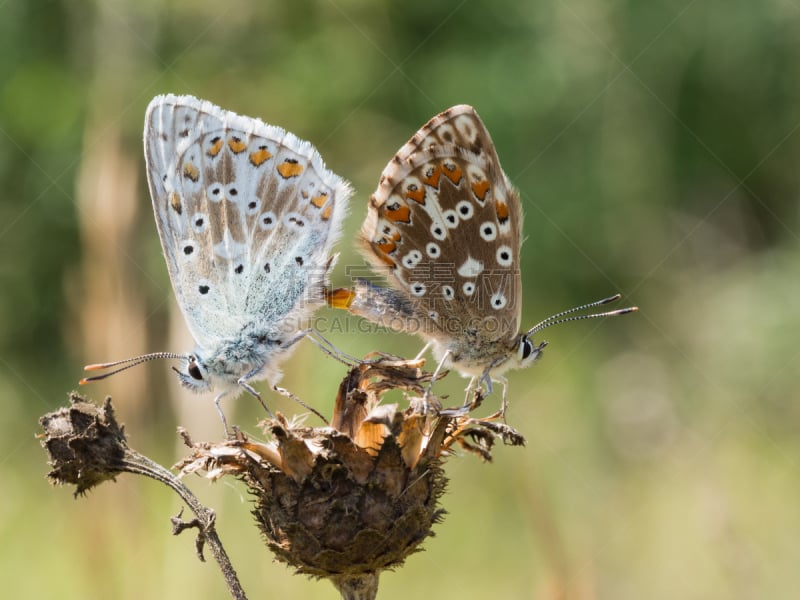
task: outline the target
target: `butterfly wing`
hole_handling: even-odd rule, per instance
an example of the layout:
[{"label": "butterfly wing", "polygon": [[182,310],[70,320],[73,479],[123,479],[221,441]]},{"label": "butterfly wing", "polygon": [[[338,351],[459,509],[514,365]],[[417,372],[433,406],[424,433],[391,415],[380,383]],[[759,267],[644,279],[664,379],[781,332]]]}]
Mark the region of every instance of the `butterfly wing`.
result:
[{"label": "butterfly wing", "polygon": [[251,118],[240,116],[194,97],[166,95],[154,98],[147,110],[144,135],[148,180],[159,233],[175,295],[194,339],[203,347],[211,348],[257,323],[266,330],[282,327],[296,332],[302,320],[322,302],[322,293],[332,261],[329,254],[339,235],[351,190],[346,182],[327,169],[314,147],[282,129]]},{"label": "butterfly wing", "polygon": [[441,340],[457,354],[479,343],[486,350],[494,343],[502,354],[518,333],[521,310],[521,281],[519,267],[522,217],[519,198],[503,172],[488,131],[472,107],[460,104],[434,117],[405,144],[384,170],[377,190],[370,198],[367,217],[361,229],[362,250],[375,268],[385,274],[391,286],[413,305],[417,322],[412,323],[425,338]]}]

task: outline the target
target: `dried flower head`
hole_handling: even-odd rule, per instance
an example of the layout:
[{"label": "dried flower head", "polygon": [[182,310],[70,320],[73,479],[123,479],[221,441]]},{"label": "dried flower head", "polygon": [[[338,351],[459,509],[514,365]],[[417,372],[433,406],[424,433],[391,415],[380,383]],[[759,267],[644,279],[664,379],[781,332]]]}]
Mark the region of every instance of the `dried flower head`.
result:
[{"label": "dried flower head", "polygon": [[76,485],[76,496],[105,481],[114,479],[116,475],[125,470],[125,455],[128,449],[123,427],[117,421],[109,398],[100,408],[74,392],[70,397],[71,405],[40,417],[40,423],[43,428],[42,443],[49,455],[49,464],[53,467],[47,477],[54,483]]},{"label": "dried flower head", "polygon": [[[204,471],[212,480],[230,473],[241,477],[256,497],[254,515],[268,545],[278,559],[308,575],[329,578],[343,592],[360,587],[359,594],[376,587],[380,571],[401,565],[407,556],[417,550],[444,513],[438,503],[447,483],[441,464],[455,443],[489,460],[492,445],[498,437],[508,444],[524,444],[524,439],[507,425],[470,417],[461,410],[427,415],[414,410],[430,383],[431,375],[420,370],[423,361],[408,361],[383,354],[354,366],[339,387],[331,427],[313,428],[289,422],[281,416],[263,423],[272,440],[267,443],[256,442],[239,433],[238,439],[219,444],[194,444],[194,453],[179,464],[184,473]],[[410,409],[400,410],[396,404],[381,404],[382,395],[393,389],[404,390],[412,399]],[[425,404],[438,404],[429,398]]]}]

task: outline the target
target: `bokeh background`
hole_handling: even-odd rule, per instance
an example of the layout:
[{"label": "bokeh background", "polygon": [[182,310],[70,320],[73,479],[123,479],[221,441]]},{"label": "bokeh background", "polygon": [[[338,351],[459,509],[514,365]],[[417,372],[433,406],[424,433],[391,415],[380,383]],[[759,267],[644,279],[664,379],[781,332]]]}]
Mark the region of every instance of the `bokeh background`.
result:
[{"label": "bokeh background", "polygon": [[[465,456],[449,461],[448,517],[405,567],[382,577],[381,598],[798,598],[800,465],[798,196],[800,192],[800,6],[798,0],[661,0],[645,2],[462,0],[458,2],[317,0],[287,2],[6,0],[0,3],[0,182],[0,569],[4,596],[26,598],[222,598],[227,593],[214,564],[196,562],[191,535],[171,537],[168,519],[180,506],[164,487],[126,475],[74,502],[69,489],[49,487],[44,453],[35,438],[38,416],[63,404],[86,363],[160,350],[184,351],[192,348],[170,290],[146,190],[141,135],[145,106],[159,92],[188,93],[286,128],[316,145],[329,166],[357,188],[333,283],[345,285],[344,265],[361,263],[351,244],[381,170],[397,149],[431,116],[457,102],[475,105],[492,134],[505,170],[520,191],[524,208],[524,323],[531,324],[559,310],[619,291],[642,310],[635,316],[551,328],[545,358],[530,370],[510,374],[510,422],[528,438],[527,448],[498,448],[491,466]],[[183,455],[174,427],[184,425],[200,440],[220,437],[211,398],[184,396],[165,364],[150,364],[84,390],[97,400],[111,393],[134,446],[167,466]],[[218,528],[250,597],[337,598],[332,586],[293,575],[266,552],[249,517],[249,497],[234,481],[213,485],[190,478],[192,488],[219,512]],[[343,368],[305,343],[286,365],[285,386],[328,413]],[[413,356],[421,342],[402,336],[361,336],[332,331],[334,343],[355,355],[379,348]],[[245,429],[263,415],[244,396],[226,408]],[[465,382],[453,375],[442,386],[456,398]],[[269,395],[271,406],[288,413],[297,407]]]}]

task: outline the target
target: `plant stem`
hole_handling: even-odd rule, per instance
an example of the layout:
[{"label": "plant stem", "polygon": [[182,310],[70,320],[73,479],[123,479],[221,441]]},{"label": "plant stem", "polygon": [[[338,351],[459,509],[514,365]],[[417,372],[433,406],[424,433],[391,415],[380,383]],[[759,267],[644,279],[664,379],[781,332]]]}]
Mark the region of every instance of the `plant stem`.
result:
[{"label": "plant stem", "polygon": [[126,471],[147,476],[167,485],[177,493],[195,515],[199,523],[201,540],[198,549],[202,548],[202,543],[207,542],[216,561],[222,572],[231,596],[236,600],[247,600],[244,590],[221,542],[215,528],[215,512],[201,504],[197,498],[186,485],[167,469],[128,447],[124,462]]},{"label": "plant stem", "polygon": [[335,586],[342,596],[343,600],[374,600],[377,596],[379,577],[379,573],[362,573],[339,577],[331,578]]}]

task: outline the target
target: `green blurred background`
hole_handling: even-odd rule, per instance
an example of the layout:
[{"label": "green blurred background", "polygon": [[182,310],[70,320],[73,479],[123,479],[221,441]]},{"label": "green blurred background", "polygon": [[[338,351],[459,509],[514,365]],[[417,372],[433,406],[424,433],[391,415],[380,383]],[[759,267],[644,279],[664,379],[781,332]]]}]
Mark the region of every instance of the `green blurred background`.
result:
[{"label": "green blurred background", "polygon": [[[49,487],[44,453],[35,438],[38,416],[64,403],[84,364],[158,350],[184,351],[192,348],[172,298],[147,194],[140,138],[145,107],[154,94],[189,93],[288,129],[317,146],[330,168],[353,182],[356,192],[333,283],[346,284],[343,265],[361,262],[350,244],[385,163],[425,120],[456,102],[474,104],[491,132],[506,172],[521,192],[525,212],[524,323],[618,291],[642,309],[637,316],[553,328],[544,359],[530,370],[510,374],[510,422],[528,438],[527,448],[499,448],[490,466],[466,456],[449,460],[448,516],[419,555],[382,579],[381,598],[797,598],[800,554],[800,405],[798,401],[800,122],[800,4],[795,0],[662,0],[637,2],[470,0],[457,2],[324,0],[287,2],[6,0],[0,4],[0,268],[0,571],[8,598],[222,598],[227,593],[215,565],[196,562],[191,535],[171,537],[168,518],[180,508],[174,496],[157,484],[127,476],[74,502],[69,489]],[[83,390],[97,400],[111,393],[134,446],[167,466],[183,455],[174,427],[185,424],[198,440],[221,434],[210,398],[184,396],[165,365],[151,364]],[[249,498],[239,484],[188,479],[193,489],[219,512],[218,528],[250,597],[337,598],[332,585],[300,578],[270,559],[249,519]],[[328,413],[343,368],[305,343],[286,365],[285,386]],[[330,334],[337,346],[357,355],[379,348],[413,356],[421,342],[409,337]],[[244,396],[226,408],[246,428],[262,415]],[[442,386],[456,398],[465,382],[453,375]],[[287,412],[296,408],[269,395],[271,406]]]}]

